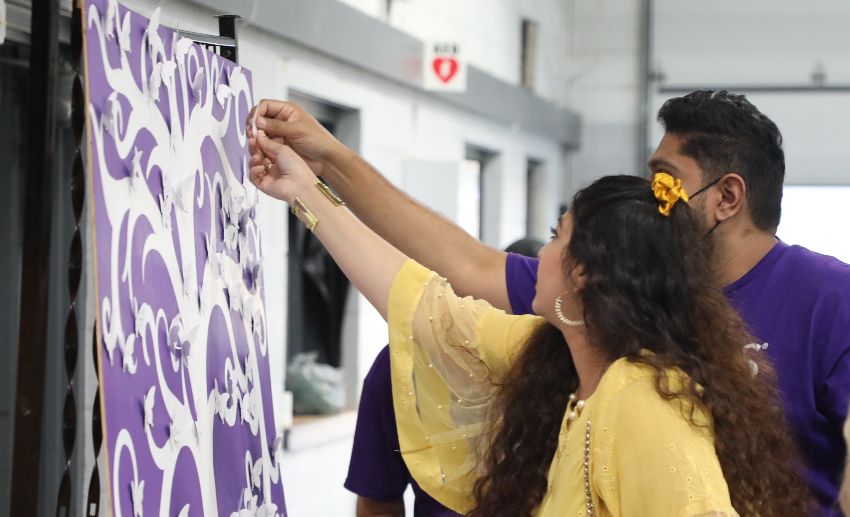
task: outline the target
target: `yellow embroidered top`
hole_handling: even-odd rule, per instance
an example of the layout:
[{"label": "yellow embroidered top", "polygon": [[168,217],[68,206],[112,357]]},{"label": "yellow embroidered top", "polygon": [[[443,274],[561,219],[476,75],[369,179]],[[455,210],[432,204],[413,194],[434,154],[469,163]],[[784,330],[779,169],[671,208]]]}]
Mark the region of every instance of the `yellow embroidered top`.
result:
[{"label": "yellow embroidered top", "polygon": [[[404,265],[393,282],[388,307],[394,404],[402,456],[416,482],[439,502],[463,514],[473,506],[472,487],[477,473],[479,437],[497,381],[505,374],[520,347],[542,319],[534,316],[510,316],[480,300],[456,297],[447,281],[411,260]],[[578,419],[567,428],[565,414],[556,453],[549,471],[549,490],[537,512],[537,516],[585,516],[584,462],[586,421],[591,421],[589,477],[596,516],[657,516],[738,515],[731,505],[728,490],[714,449],[712,432],[687,423],[677,402],[664,401],[655,391],[653,372],[647,367],[620,359],[609,367]],[[699,416],[703,423],[709,422],[704,414]]]}]

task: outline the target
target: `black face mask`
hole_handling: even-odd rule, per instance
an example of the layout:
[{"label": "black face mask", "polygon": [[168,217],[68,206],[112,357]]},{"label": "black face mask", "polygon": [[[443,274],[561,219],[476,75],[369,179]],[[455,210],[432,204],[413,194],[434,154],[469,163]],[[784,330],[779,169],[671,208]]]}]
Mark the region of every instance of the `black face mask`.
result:
[{"label": "black face mask", "polygon": [[[691,200],[706,191],[713,186],[719,182],[724,176],[720,176],[700,189],[689,198]],[[717,221],[714,225],[704,236],[708,236],[712,234],[722,221]]]}]

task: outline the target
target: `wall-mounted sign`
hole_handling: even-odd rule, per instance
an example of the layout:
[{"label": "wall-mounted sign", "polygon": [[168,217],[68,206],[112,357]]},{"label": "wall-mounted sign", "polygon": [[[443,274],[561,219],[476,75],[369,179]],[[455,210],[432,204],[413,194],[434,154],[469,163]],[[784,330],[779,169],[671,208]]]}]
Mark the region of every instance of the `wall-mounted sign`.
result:
[{"label": "wall-mounted sign", "polygon": [[461,46],[456,43],[434,42],[425,44],[423,60],[423,87],[427,90],[461,92],[466,90],[467,82],[467,62],[461,51]]}]

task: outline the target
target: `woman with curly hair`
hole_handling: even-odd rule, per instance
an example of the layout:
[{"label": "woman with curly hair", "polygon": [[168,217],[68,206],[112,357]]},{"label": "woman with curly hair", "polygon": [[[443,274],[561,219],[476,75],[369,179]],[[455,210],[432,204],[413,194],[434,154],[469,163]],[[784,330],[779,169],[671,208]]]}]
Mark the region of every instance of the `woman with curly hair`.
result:
[{"label": "woman with curly hair", "polygon": [[716,286],[710,264],[711,239],[704,239],[679,182],[662,173],[652,182],[632,176],[604,177],[578,193],[541,253],[534,309],[539,317],[507,315],[482,301],[457,296],[445,280],[409,259],[359,222],[316,178],[294,151],[259,132],[256,141],[265,156],[252,158],[251,181],[266,194],[285,200],[324,244],[345,273],[389,322],[394,401],[402,456],[419,485],[447,507],[474,516],[650,515],[757,515],[766,517],[808,514],[810,498],[795,468],[796,458],[775,391],[766,374],[753,378],[748,361],[739,350],[750,340],[743,323]]}]

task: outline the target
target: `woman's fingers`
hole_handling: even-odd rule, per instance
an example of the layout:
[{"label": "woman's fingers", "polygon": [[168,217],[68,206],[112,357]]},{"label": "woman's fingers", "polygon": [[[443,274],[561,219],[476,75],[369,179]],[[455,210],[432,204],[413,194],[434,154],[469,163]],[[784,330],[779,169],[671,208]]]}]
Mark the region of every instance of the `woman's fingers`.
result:
[{"label": "woman's fingers", "polygon": [[267,157],[273,158],[286,147],[283,143],[270,139],[263,130],[259,130],[257,134],[257,142],[262,153]]}]

